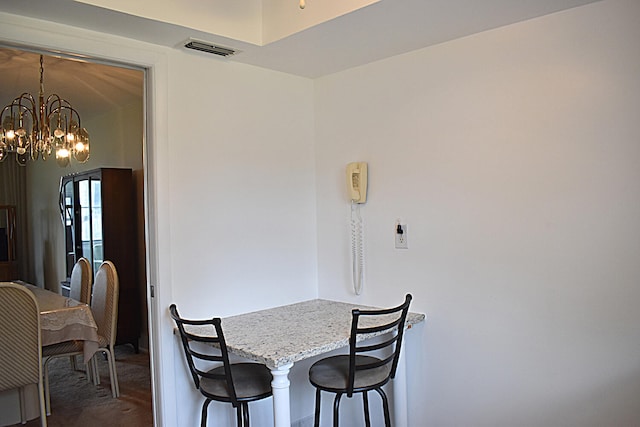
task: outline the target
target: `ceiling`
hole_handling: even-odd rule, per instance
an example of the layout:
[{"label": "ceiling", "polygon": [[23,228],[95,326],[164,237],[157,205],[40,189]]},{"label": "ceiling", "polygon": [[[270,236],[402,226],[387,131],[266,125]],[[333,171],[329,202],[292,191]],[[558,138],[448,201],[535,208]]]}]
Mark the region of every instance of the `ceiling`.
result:
[{"label": "ceiling", "polygon": [[[79,112],[82,119],[99,115],[116,107],[122,107],[141,100],[144,92],[144,72],[140,70],[105,65],[83,61],[71,60],[63,57],[46,55],[43,59],[44,75],[44,97],[55,93],[69,102]],[[37,98],[39,92],[40,66],[38,53],[0,47],[0,74],[2,81],[0,88],[0,108],[8,104],[15,98],[26,92]]]},{"label": "ceiling", "polygon": [[[114,34],[182,50],[183,42],[191,37],[234,48],[241,52],[227,59],[212,56],[212,60],[230,60],[311,78],[315,78],[389,57],[473,34],[597,1],[593,0],[383,0],[264,46],[259,46],[180,26],[147,19],[68,0],[0,0],[3,12],[37,18]],[[45,59],[45,94],[56,90],[82,112],[101,99],[108,105],[121,104],[129,96],[142,96],[141,72],[89,63],[51,58]],[[4,82],[0,87],[0,104],[5,105],[31,83],[34,96],[38,89],[38,55],[13,51],[0,51],[0,72]],[[69,75],[75,76],[73,84],[69,84]],[[307,0],[307,10],[313,3]],[[298,0],[291,0],[297,7]]]}]

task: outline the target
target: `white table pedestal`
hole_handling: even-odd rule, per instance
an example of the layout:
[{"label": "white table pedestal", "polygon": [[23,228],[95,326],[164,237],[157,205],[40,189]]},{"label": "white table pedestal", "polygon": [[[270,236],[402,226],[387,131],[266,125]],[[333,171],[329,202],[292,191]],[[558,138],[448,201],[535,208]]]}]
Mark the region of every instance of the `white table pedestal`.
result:
[{"label": "white table pedestal", "polygon": [[291,427],[290,414],[290,391],[289,393],[290,382],[288,376],[293,363],[291,363],[280,367],[271,369],[271,371],[273,378],[271,383],[272,387],[273,397],[274,421],[274,427]]}]

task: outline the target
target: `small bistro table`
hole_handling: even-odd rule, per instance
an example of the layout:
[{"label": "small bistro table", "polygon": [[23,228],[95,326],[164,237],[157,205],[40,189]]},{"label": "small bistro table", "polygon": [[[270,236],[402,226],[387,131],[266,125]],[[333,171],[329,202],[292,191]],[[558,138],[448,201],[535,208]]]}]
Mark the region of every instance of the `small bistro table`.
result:
[{"label": "small bistro table", "polygon": [[[352,308],[375,309],[379,308],[320,299],[307,301],[239,315],[223,318],[222,325],[228,350],[236,355],[265,364],[271,371],[273,377],[272,381],[274,416],[274,427],[291,427],[288,373],[296,362],[348,346],[352,316]],[[394,405],[397,426],[406,425],[406,400],[395,398]],[[406,389],[404,357],[400,358],[394,389]],[[424,314],[410,312],[407,317],[405,327],[409,329],[414,325],[425,320]],[[206,336],[211,334],[210,325],[205,326],[187,326],[190,333]],[[381,332],[370,336],[385,334]]]}]

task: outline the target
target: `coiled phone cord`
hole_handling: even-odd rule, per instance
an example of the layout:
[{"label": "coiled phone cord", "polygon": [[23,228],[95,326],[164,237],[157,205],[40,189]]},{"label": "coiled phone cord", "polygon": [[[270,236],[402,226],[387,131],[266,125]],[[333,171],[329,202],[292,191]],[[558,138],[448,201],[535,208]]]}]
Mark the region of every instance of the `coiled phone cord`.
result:
[{"label": "coiled phone cord", "polygon": [[352,277],[355,295],[360,295],[362,291],[364,270],[364,253],[363,230],[363,222],[360,213],[360,206],[352,201],[351,206],[351,230],[352,260]]}]

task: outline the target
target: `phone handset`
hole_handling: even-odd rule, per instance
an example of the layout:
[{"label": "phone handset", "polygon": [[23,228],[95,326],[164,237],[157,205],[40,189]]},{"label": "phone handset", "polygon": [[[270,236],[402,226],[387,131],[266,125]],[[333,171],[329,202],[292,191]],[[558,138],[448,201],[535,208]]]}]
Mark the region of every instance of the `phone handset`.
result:
[{"label": "phone handset", "polygon": [[352,277],[355,295],[360,295],[363,286],[364,278],[364,248],[363,223],[360,211],[360,204],[366,203],[367,183],[367,163],[363,162],[355,162],[347,165],[347,185],[349,196],[351,200],[351,217]]},{"label": "phone handset", "polygon": [[353,203],[361,204],[366,202],[367,184],[367,162],[355,162],[347,164],[347,182],[349,197]]}]

